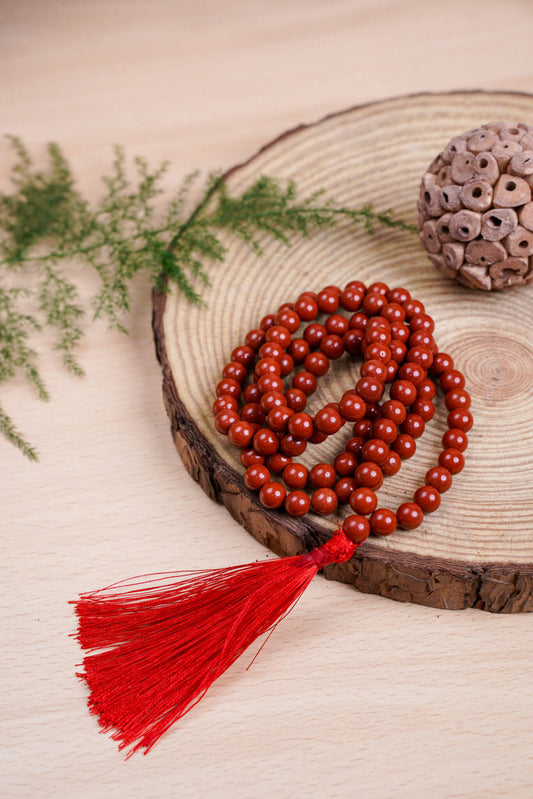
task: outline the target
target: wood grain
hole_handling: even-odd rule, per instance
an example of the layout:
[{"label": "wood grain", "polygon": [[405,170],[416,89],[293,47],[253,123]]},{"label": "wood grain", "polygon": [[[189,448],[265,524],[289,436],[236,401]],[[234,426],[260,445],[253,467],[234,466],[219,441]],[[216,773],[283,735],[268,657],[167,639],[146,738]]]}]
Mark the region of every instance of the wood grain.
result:
[{"label": "wood grain", "polygon": [[[372,537],[348,564],[328,567],[327,576],[355,585],[358,589],[404,601],[444,608],[474,607],[496,612],[533,611],[533,541],[531,534],[533,491],[528,442],[533,430],[533,285],[491,296],[459,287],[436,271],[417,242],[406,234],[381,230],[373,236],[345,228],[296,243],[287,251],[280,243],[263,238],[263,258],[253,257],[246,246],[223,235],[228,252],[225,266],[214,273],[208,308],[192,309],[178,296],[154,292],[154,329],[157,351],[163,370],[163,390],[174,441],[188,469],[211,497],[223,502],[234,517],[260,541],[279,554],[290,554],[312,547],[329,535],[336,522],[313,516],[300,520],[262,508],[255,494],[245,488],[237,451],[213,429],[211,409],[214,389],[231,350],[261,318],[304,289],[318,290],[329,283],[343,285],[351,279],[402,285],[423,302],[436,321],[436,340],[466,375],[475,420],[465,471],[455,479],[439,510],[414,531],[401,531],[386,539]],[[420,179],[426,166],[452,136],[495,118],[530,123],[533,118],[533,96],[517,94],[472,92],[405,97],[355,108],[285,133],[243,165],[228,172],[229,191],[239,192],[262,173],[295,180],[303,195],[325,187],[326,195],[352,207],[371,201],[378,210],[393,207],[404,219],[413,220]],[[418,443],[416,456],[379,492],[383,505],[394,507],[412,495],[429,466],[436,463],[447,414],[441,398],[437,414]],[[337,368],[320,389],[314,407],[337,398],[354,383],[355,364],[345,369]],[[328,441],[307,465],[322,459],[330,460],[341,447]]]}]

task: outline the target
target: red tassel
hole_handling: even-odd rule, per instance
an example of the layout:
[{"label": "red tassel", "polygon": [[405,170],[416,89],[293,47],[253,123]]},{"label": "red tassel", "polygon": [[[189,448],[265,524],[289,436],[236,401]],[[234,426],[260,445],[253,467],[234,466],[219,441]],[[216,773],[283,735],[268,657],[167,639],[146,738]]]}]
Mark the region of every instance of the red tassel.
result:
[{"label": "red tassel", "polygon": [[120,749],[131,747],[128,757],[141,747],[147,752],[170,726],[189,711],[203,696],[214,681],[261,635],[272,630],[291,609],[319,569],[329,563],[348,561],[357,547],[339,529],[328,542],[307,554],[217,570],[154,575],[136,582],[119,583],[102,590],[84,594],[75,602],[79,623],[77,639],[84,650],[102,650],[86,656],[83,662],[84,672],[78,675],[86,681],[90,690],[89,707],[105,731],[113,731],[112,738],[120,742]]}]

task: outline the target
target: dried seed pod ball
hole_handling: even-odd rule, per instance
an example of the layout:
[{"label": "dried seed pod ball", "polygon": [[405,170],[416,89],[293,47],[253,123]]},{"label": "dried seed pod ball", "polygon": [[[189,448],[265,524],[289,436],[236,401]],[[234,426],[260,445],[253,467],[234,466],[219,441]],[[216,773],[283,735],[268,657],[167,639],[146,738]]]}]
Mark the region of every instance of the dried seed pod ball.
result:
[{"label": "dried seed pod ball", "polygon": [[429,166],[422,179],[418,207],[418,223],[421,240],[431,261],[447,275],[454,278],[467,287],[485,290],[500,290],[520,285],[533,279],[533,127],[522,123],[492,122],[453,138]]}]

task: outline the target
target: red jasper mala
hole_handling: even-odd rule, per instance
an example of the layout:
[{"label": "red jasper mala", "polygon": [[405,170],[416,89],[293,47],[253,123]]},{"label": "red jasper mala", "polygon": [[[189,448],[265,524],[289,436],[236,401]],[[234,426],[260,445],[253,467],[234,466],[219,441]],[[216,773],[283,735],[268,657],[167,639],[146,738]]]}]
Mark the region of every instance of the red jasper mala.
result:
[{"label": "red jasper mala", "polygon": [[[340,504],[348,504],[353,512],[342,522],[345,535],[359,545],[371,533],[387,537],[399,527],[409,530],[419,527],[425,514],[438,509],[442,494],[450,488],[453,476],[463,470],[467,435],[473,423],[465,380],[449,355],[439,351],[433,336],[434,323],[421,302],[412,298],[406,289],[377,282],[367,288],[359,281],[351,281],[344,290],[330,285],[318,293],[304,291],[294,303],[284,303],[275,314],[269,314],[245,337],[245,343],[235,348],[218,384],[213,408],[216,429],[240,449],[246,487],[257,492],[264,508],[283,509],[295,518],[312,511],[321,515],[332,514]],[[412,501],[402,503],[395,511],[378,506],[377,493],[385,477],[398,473],[402,461],[415,455],[417,440],[434,414],[435,380],[445,393],[448,429],[442,437],[443,448],[436,466],[426,471],[425,484],[416,490]],[[338,402],[330,402],[313,415],[305,411],[309,397],[316,391],[319,379],[327,374],[331,362],[345,355],[364,358],[355,387],[346,391]],[[311,444],[321,443],[348,423],[353,425],[352,435],[332,464],[318,463],[310,469],[294,460]]]},{"label": "red jasper mala", "polygon": [[[226,568],[189,573],[145,576],[82,595],[75,604],[79,619],[78,640],[86,651],[80,675],[90,687],[89,706],[122,747],[150,749],[160,736],[199,701],[209,687],[259,636],[272,631],[294,605],[316,573],[328,563],[346,563],[370,533],[387,537],[399,526],[410,530],[420,526],[424,515],[439,508],[441,494],[449,489],[454,475],[462,470],[472,420],[464,378],[447,354],[439,353],[433,337],[433,322],[422,305],[403,288],[390,289],[381,282],[367,287],[355,280],[343,290],[331,285],[317,294],[306,292],[267,316],[233,352],[217,386],[213,408],[216,428],[241,450],[245,485],[258,492],[261,505],[299,517],[310,511],[323,515],[334,513],[339,504],[349,504],[352,513],[324,544],[303,554]],[[378,504],[377,492],[386,477],[397,473],[403,460],[414,456],[417,440],[434,414],[435,380],[444,391],[449,420],[437,466],[431,468],[411,501],[402,503],[395,512]],[[311,415],[306,404],[333,361],[345,355],[364,357],[355,386]],[[295,460],[311,444],[320,443],[349,423],[353,433],[332,463],[316,462],[311,469]]]}]

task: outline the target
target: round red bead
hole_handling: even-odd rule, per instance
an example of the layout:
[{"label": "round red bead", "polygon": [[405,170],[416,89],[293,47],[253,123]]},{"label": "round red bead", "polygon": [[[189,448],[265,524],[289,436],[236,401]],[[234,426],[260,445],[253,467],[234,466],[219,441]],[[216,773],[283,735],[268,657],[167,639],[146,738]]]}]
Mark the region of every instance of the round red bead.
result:
[{"label": "round red bead", "polygon": [[219,411],[215,417],[215,427],[219,433],[226,434],[232,425],[240,419],[239,414],[231,409]]},{"label": "round red bead", "polygon": [[370,326],[369,324],[365,336],[365,340],[368,344],[377,343],[384,345],[388,345],[391,340],[391,335],[390,330],[383,327],[375,327],[369,330]]},{"label": "round red bead", "polygon": [[411,297],[411,296],[408,290],[402,287],[396,287],[387,291],[387,299],[391,302],[401,304],[405,304]]},{"label": "round red bead", "polygon": [[260,323],[260,328],[265,331],[266,331],[271,327],[274,325],[275,315],[273,314],[269,314],[264,317],[263,318]]},{"label": "round red bead", "polygon": [[394,451],[390,450],[387,457],[386,461],[380,467],[382,471],[385,476],[391,476],[395,474],[400,470],[401,466],[401,459],[399,455]]},{"label": "round red bead", "polygon": [[311,508],[317,513],[321,515],[327,515],[333,513],[336,509],[338,505],[338,497],[333,489],[324,487],[314,491],[311,497]]},{"label": "round red bead", "polygon": [[287,349],[287,353],[292,357],[294,363],[298,364],[304,362],[305,358],[310,354],[310,344],[302,338],[299,339],[293,339]]},{"label": "round red bead", "polygon": [[344,354],[345,346],[342,338],[336,334],[328,334],[322,338],[319,345],[322,353],[332,360],[337,360]]},{"label": "round red bead", "polygon": [[257,452],[252,448],[243,449],[240,455],[240,460],[242,465],[246,468],[254,464],[263,464],[265,460],[264,456]]},{"label": "round red bead", "polygon": [[415,502],[419,505],[423,512],[428,513],[434,512],[440,505],[441,500],[439,491],[434,487],[430,485],[425,485],[417,489],[414,496]]},{"label": "round red bead", "polygon": [[425,427],[424,419],[415,413],[409,413],[401,426],[402,432],[408,434],[415,439],[419,437],[424,433]]},{"label": "round red bead", "polygon": [[261,396],[259,404],[263,414],[268,414],[273,408],[286,406],[286,398],[280,391],[274,390],[270,390]]},{"label": "round red bead", "polygon": [[372,315],[380,313],[380,311],[387,303],[386,297],[382,294],[377,292],[368,292],[363,301],[363,309],[368,313]]},{"label": "round red bead", "polygon": [[307,399],[305,393],[298,388],[291,388],[286,391],[284,395],[287,402],[287,406],[296,412],[304,411],[307,403]]},{"label": "round red bead", "polygon": [[313,420],[311,416],[304,412],[300,412],[293,415],[288,421],[288,430],[294,437],[302,439],[308,439],[312,437],[314,430]]},{"label": "round red bead", "polygon": [[335,485],[337,479],[337,475],[334,468],[330,464],[324,463],[318,463],[309,471],[309,482],[317,488],[326,487],[330,488]]},{"label": "round red bead", "polygon": [[253,446],[256,451],[263,455],[270,455],[278,451],[279,445],[279,440],[275,433],[267,428],[263,428],[255,433],[253,437]]},{"label": "round red bead", "polygon": [[342,307],[348,311],[356,311],[360,306],[364,296],[364,294],[356,289],[350,289],[346,288],[340,298],[340,303]]},{"label": "round red bead", "polygon": [[390,396],[392,400],[398,401],[407,406],[415,401],[417,395],[416,388],[413,383],[407,380],[396,380],[392,385],[390,389]]},{"label": "round red bead", "polygon": [[257,381],[257,385],[261,394],[265,394],[271,391],[282,393],[284,389],[283,380],[278,376],[272,373],[262,374]]},{"label": "round red bead", "polygon": [[411,319],[415,316],[424,313],[425,309],[423,303],[415,299],[410,298],[402,303],[405,310],[407,318]]},{"label": "round red bead", "polygon": [[449,354],[442,352],[438,352],[434,357],[432,365],[430,370],[433,375],[438,377],[448,370],[453,369],[454,365],[454,361]]},{"label": "round red bead", "polygon": [[230,378],[234,379],[242,385],[247,375],[246,369],[241,363],[232,361],[225,366],[222,373],[222,378]]},{"label": "round red bead", "polygon": [[410,406],[412,412],[416,414],[422,418],[424,422],[430,421],[433,417],[435,413],[435,407],[432,401],[428,399],[421,398],[417,398],[414,403]]},{"label": "round red bead", "polygon": [[436,391],[434,383],[430,379],[426,378],[417,386],[417,399],[421,399],[430,400],[435,396]]},{"label": "round red bead", "polygon": [[281,371],[280,375],[282,378],[288,375],[293,371],[294,367],[294,361],[292,357],[288,353],[284,352],[280,359]]},{"label": "round red bead", "polygon": [[438,490],[441,494],[449,490],[452,484],[452,476],[449,470],[440,466],[430,468],[426,474],[425,479],[426,483]]},{"label": "round red bead", "polygon": [[279,360],[272,357],[265,357],[260,359],[259,359],[254,369],[254,377],[256,380],[263,375],[268,374],[272,374],[279,376],[281,372],[281,366]]},{"label": "round red bead", "polygon": [[243,398],[245,403],[255,402],[259,402],[261,397],[261,393],[256,383],[252,383],[245,387],[243,394]]},{"label": "round red bead", "polygon": [[361,377],[356,384],[356,393],[366,401],[373,401],[378,400],[382,397],[384,387],[382,381],[372,377]]},{"label": "round red bead", "polygon": [[294,375],[292,382],[292,387],[300,390],[307,396],[313,394],[317,387],[317,379],[312,373],[304,370]]},{"label": "round red bead", "polygon": [[265,335],[265,341],[272,341],[280,345],[284,350],[291,343],[291,335],[289,330],[282,325],[274,325],[268,329]]},{"label": "round red bead", "polygon": [[337,432],[343,425],[344,421],[340,413],[333,408],[325,407],[316,413],[314,422],[317,431],[326,435],[331,435]]},{"label": "round red bead", "polygon": [[308,469],[303,464],[293,463],[285,467],[282,474],[283,479],[287,486],[292,489],[303,489],[307,485],[308,477]]},{"label": "round red bead", "polygon": [[369,292],[376,292],[386,297],[390,289],[386,283],[380,281],[376,281],[369,286],[367,290]]},{"label": "round red bead", "polygon": [[307,440],[296,437],[289,433],[288,433],[282,437],[280,444],[281,451],[287,456],[292,457],[301,455],[305,450],[307,446]]},{"label": "round red bead", "polygon": [[286,490],[283,485],[277,482],[268,482],[261,487],[259,496],[261,504],[270,509],[277,509],[283,504],[286,494]]},{"label": "round red bead", "polygon": [[245,340],[245,344],[255,351],[259,350],[259,349],[265,340],[265,331],[261,329],[252,329],[246,336]]},{"label": "round red bead", "polygon": [[[373,344],[366,345],[364,349],[364,354],[365,360],[379,360],[386,364],[392,359],[392,353],[390,348],[388,345],[384,345],[377,343],[371,343]],[[361,351],[363,351],[363,344],[361,347]]]},{"label": "round red bead", "polygon": [[453,389],[463,389],[465,384],[465,379],[462,373],[454,369],[445,369],[440,376],[439,382],[442,389],[446,392],[450,391]]},{"label": "round red bead", "polygon": [[267,418],[267,422],[270,428],[276,432],[286,432],[289,419],[295,414],[293,410],[284,406],[276,406],[269,411]]},{"label": "round red bead", "polygon": [[278,451],[266,457],[265,464],[270,471],[281,474],[287,466],[292,463],[292,458]]},{"label": "round red bead", "polygon": [[342,477],[335,483],[334,489],[338,497],[340,503],[346,503],[349,501],[350,497],[357,487],[356,480],[352,477]]},{"label": "round red bead", "polygon": [[390,444],[394,441],[398,434],[397,425],[389,419],[385,418],[379,418],[373,424],[373,436],[376,438],[381,440],[387,444]]},{"label": "round red bead", "polygon": [[333,465],[336,472],[339,477],[344,477],[353,475],[353,474],[358,462],[356,456],[347,450],[338,454],[335,459]]},{"label": "round red bead", "polygon": [[404,421],[407,415],[406,407],[398,400],[389,400],[382,404],[381,412],[384,418],[388,419],[398,425]]},{"label": "round red bead", "polygon": [[351,329],[358,329],[364,332],[365,331],[369,321],[369,317],[363,311],[358,311],[351,316],[349,320],[349,325]]},{"label": "round red bead", "polygon": [[275,324],[282,326],[289,330],[290,334],[297,331],[300,324],[300,316],[293,310],[286,308],[280,311],[279,311],[275,318]]},{"label": "round red bead", "polygon": [[261,345],[258,351],[258,355],[260,359],[265,358],[273,358],[281,363],[281,359],[285,352],[283,348],[278,344],[274,342],[266,342]]},{"label": "round red bead", "polygon": [[448,428],[456,428],[461,430],[467,432],[473,427],[473,417],[469,410],[456,409],[449,412],[447,419]]},{"label": "round red bead", "polygon": [[354,423],[353,428],[354,436],[360,436],[366,440],[372,437],[373,421],[369,418],[364,418]]},{"label": "round red bead", "polygon": [[350,515],[343,521],[343,531],[348,539],[357,544],[360,544],[366,540],[370,533],[370,523],[365,517],[358,515]]},{"label": "round red bead", "polygon": [[304,362],[304,366],[307,371],[318,377],[325,375],[328,371],[330,367],[329,358],[321,352],[312,352],[305,357]]},{"label": "round red bead", "polygon": [[470,407],[471,401],[469,393],[463,389],[452,389],[446,393],[445,400],[446,407],[450,410],[461,409],[466,410]]},{"label": "round red bead", "polygon": [[303,336],[306,341],[312,347],[318,347],[323,337],[327,335],[326,327],[317,323],[313,323],[305,328]]},{"label": "round red bead", "polygon": [[355,469],[354,476],[359,486],[361,486],[376,489],[380,488],[383,482],[383,474],[381,468],[376,464],[372,462],[363,462]]},{"label": "round red bead", "polygon": [[366,410],[366,404],[363,399],[354,392],[348,390],[342,397],[339,403],[339,414],[346,420],[352,422],[358,421],[364,417]]},{"label": "round red bead", "polygon": [[374,438],[366,441],[362,449],[362,457],[364,461],[370,461],[379,465],[380,465],[386,461],[388,455],[389,449],[386,443],[380,439]]},{"label": "round red bead", "polygon": [[250,346],[244,345],[240,345],[233,350],[231,354],[231,361],[242,363],[245,368],[249,368],[253,362],[255,356],[255,352]]},{"label": "round red bead", "polygon": [[407,530],[415,529],[423,522],[423,512],[420,506],[414,502],[404,502],[398,508],[396,514],[399,526]]},{"label": "round red bead", "polygon": [[387,371],[387,367],[382,361],[376,360],[370,360],[364,362],[361,368],[360,373],[362,377],[371,377],[382,382],[386,380],[388,372]]},{"label": "round red bead", "polygon": [[215,415],[224,410],[231,410],[236,412],[238,409],[238,404],[237,400],[233,397],[229,395],[223,395],[218,397],[217,397],[213,404],[212,409]]},{"label": "round red bead", "polygon": [[356,329],[349,329],[343,336],[343,341],[346,351],[351,355],[359,355],[361,351],[361,346],[364,336],[363,331]]},{"label": "round red bead", "polygon": [[217,396],[229,395],[237,399],[240,397],[241,391],[241,387],[240,383],[236,380],[232,378],[224,378],[217,384],[216,391]]},{"label": "round red bead", "polygon": [[318,314],[318,306],[315,300],[309,297],[301,297],[295,304],[295,310],[298,314],[301,320],[305,321],[309,321],[315,318]]},{"label": "round red bead", "polygon": [[271,480],[271,475],[269,471],[265,466],[258,464],[253,464],[246,469],[244,476],[244,481],[247,487],[252,490],[257,491],[264,485]]},{"label": "round red bead", "polygon": [[463,455],[459,450],[452,448],[444,449],[439,456],[439,465],[442,467],[447,469],[453,475],[459,473],[464,468],[465,460]]},{"label": "round red bead", "polygon": [[418,387],[425,378],[427,373],[423,367],[416,363],[407,361],[398,370],[398,378],[401,380],[407,380],[417,387],[417,397],[418,395]]},{"label": "round red bead", "polygon": [[250,443],[254,434],[254,428],[251,423],[239,419],[232,424],[228,430],[228,440],[235,446],[242,448],[247,447]]},{"label": "round red bead", "polygon": [[434,329],[434,323],[432,318],[428,315],[424,313],[420,313],[415,315],[411,316],[410,321],[410,327],[412,331],[422,329],[429,333],[432,333]]},{"label": "round red bead", "polygon": [[362,449],[366,440],[363,436],[354,436],[347,441],[345,445],[345,450],[351,453],[358,458],[361,455]]},{"label": "round red bead", "polygon": [[376,510],[378,501],[376,493],[372,489],[365,487],[360,487],[355,490],[350,497],[349,502],[351,508],[356,514],[365,515],[370,514]]},{"label": "round red bead", "polygon": [[380,310],[380,315],[386,319],[391,323],[396,322],[402,322],[405,320],[406,316],[405,310],[402,305],[396,302],[389,302]]},{"label": "round red bead", "polygon": [[293,490],[288,493],[285,499],[284,506],[288,514],[294,517],[300,517],[309,512],[311,503],[308,495],[303,490]]},{"label": "round red bead", "polygon": [[325,289],[317,295],[317,304],[320,311],[330,314],[335,312],[339,306],[339,296],[336,291],[329,289]]},{"label": "round red bead", "polygon": [[413,456],[416,450],[416,443],[414,439],[411,435],[402,432],[396,439],[391,446],[394,451],[403,459],[407,459]]},{"label": "round red bead", "polygon": [[467,449],[468,443],[468,437],[463,430],[452,428],[443,434],[442,441],[444,448],[453,448],[463,452]]},{"label": "round red bead", "polygon": [[402,341],[394,339],[396,340],[391,341],[389,345],[392,360],[399,365],[405,358],[407,349],[405,344]]},{"label": "round red bead", "polygon": [[398,322],[394,322],[391,326],[391,331],[393,338],[393,340],[397,340],[401,342],[406,345],[410,338],[410,332],[409,327],[405,324]]},{"label": "round red bead", "polygon": [[343,315],[339,314],[333,314],[326,320],[325,325],[328,334],[335,334],[341,337],[349,328],[349,323],[347,319]]},{"label": "round red bead", "polygon": [[380,536],[387,536],[393,533],[397,526],[397,517],[393,512],[385,508],[380,508],[373,512],[372,516],[370,518],[370,525],[373,533]]}]

